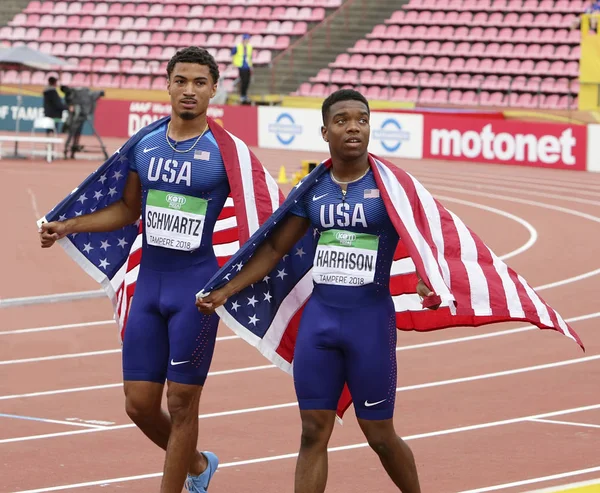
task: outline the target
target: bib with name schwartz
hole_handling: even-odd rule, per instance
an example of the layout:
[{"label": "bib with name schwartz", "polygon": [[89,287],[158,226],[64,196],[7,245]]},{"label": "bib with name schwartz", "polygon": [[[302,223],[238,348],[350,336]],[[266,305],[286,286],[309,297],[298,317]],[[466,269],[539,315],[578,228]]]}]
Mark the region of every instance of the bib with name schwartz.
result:
[{"label": "bib with name schwartz", "polygon": [[375,235],[334,229],[330,229],[322,232],[317,246],[312,270],[314,283],[342,286],[362,286],[374,282],[377,261],[379,242],[379,237]]},{"label": "bib with name schwartz", "polygon": [[200,246],[208,204],[207,200],[182,194],[150,189],[148,193],[146,205],[145,230],[146,240],[149,245],[184,251],[192,251],[198,249]]}]

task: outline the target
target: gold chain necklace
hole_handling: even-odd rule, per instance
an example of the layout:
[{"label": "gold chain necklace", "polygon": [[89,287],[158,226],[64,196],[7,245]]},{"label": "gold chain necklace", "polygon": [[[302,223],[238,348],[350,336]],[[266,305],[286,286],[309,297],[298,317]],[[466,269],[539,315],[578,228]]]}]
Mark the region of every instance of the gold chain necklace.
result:
[{"label": "gold chain necklace", "polygon": [[205,129],[204,130],[198,137],[194,143],[189,149],[185,150],[177,150],[171,143],[169,139],[169,137],[170,125],[171,121],[169,121],[166,133],[166,138],[167,142],[174,152],[182,153],[186,153],[192,150],[196,145],[200,139],[209,128],[208,122]]}]

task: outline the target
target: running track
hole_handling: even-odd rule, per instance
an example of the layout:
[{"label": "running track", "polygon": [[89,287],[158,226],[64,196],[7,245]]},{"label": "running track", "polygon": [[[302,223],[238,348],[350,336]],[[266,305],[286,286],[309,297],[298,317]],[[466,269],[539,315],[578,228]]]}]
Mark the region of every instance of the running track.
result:
[{"label": "running track", "polygon": [[[416,454],[424,493],[444,493],[500,491],[519,492],[600,478],[600,404],[600,306],[597,301],[600,290],[600,175],[513,167],[473,165],[459,163],[398,161],[472,228],[572,324],[587,346],[584,354],[575,343],[557,333],[513,323],[470,329],[455,328],[427,334],[399,333],[396,426]],[[163,456],[130,422],[123,409],[118,336],[107,298],[0,308],[0,492],[101,491],[149,492],[158,489]],[[223,463],[210,488],[211,493],[251,492],[272,493],[291,492],[300,430],[291,377],[272,367],[259,353],[221,326],[211,372],[201,404],[200,447],[216,451]],[[0,299],[99,289],[59,248],[40,250],[34,220],[57,203],[98,164],[89,162],[4,161],[0,161],[0,205],[5,213],[1,256]],[[342,426],[336,426],[331,443],[329,493],[396,492],[362,436],[350,408]],[[324,157],[316,154],[256,150],[257,154],[275,176],[283,164],[289,173],[298,169],[301,159]]]}]

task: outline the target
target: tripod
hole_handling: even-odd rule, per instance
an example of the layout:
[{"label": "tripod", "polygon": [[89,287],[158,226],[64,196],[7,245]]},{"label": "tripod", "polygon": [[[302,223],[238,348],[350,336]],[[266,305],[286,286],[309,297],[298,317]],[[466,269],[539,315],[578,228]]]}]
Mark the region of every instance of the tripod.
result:
[{"label": "tripod", "polygon": [[91,126],[93,134],[97,139],[105,159],[108,159],[108,153],[104,144],[100,136],[97,132],[93,123],[93,122],[80,104],[75,104],[73,112],[70,112],[65,126],[68,135],[64,150],[64,158],[68,159],[70,154],[70,159],[75,159],[75,154],[78,152],[87,152],[80,143],[80,139],[84,124],[87,122]]}]

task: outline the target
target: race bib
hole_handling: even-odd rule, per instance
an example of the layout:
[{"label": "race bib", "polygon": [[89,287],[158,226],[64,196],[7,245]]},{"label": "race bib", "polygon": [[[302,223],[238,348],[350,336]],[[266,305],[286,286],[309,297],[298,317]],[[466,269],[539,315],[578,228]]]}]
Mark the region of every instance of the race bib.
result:
[{"label": "race bib", "polygon": [[146,208],[145,228],[146,240],[149,245],[157,246],[176,250],[191,251],[196,249],[200,246],[208,202],[207,200],[180,194],[155,190],[150,190],[147,197]]},{"label": "race bib", "polygon": [[376,269],[379,239],[377,236],[363,233],[354,233],[346,231],[333,229],[322,232],[317,247],[313,265],[313,279],[315,283],[344,286],[358,286],[373,283]]}]

